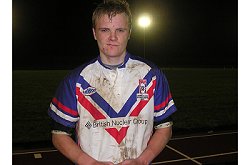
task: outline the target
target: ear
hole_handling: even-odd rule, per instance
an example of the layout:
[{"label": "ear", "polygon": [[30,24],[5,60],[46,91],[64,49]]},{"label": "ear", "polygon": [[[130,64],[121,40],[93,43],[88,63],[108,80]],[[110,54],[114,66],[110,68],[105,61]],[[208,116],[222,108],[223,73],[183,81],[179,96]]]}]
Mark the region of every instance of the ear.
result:
[{"label": "ear", "polygon": [[129,30],[129,32],[128,41],[130,39],[132,28]]},{"label": "ear", "polygon": [[96,35],[95,29],[93,28],[92,28],[94,39],[97,40]]}]

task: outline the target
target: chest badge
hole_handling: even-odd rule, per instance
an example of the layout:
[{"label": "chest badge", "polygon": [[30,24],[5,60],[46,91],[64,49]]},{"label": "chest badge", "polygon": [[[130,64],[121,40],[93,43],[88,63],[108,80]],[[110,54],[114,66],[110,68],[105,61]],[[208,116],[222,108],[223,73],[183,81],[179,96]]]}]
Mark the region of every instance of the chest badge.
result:
[{"label": "chest badge", "polygon": [[145,79],[139,79],[139,93],[137,93],[137,99],[146,100],[148,100],[149,97],[147,93],[146,92],[147,80]]},{"label": "chest badge", "polygon": [[85,89],[84,88],[83,92],[85,96],[89,96],[95,93],[96,92],[96,88],[92,87],[89,87]]}]

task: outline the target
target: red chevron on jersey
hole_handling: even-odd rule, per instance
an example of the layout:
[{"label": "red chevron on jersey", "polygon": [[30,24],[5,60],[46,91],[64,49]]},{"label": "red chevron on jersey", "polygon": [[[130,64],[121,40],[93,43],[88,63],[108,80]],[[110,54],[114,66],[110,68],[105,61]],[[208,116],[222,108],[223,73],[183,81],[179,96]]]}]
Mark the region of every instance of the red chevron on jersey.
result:
[{"label": "red chevron on jersey", "polygon": [[[141,111],[145,106],[148,102],[145,100],[141,100],[139,103],[134,109],[130,115],[131,116],[138,116]],[[153,80],[153,82],[150,88],[149,87],[147,94],[148,92],[148,98],[149,96],[148,100],[150,100],[153,95],[153,89],[154,89],[156,84],[156,80]]]},{"label": "red chevron on jersey", "polygon": [[115,128],[106,128],[105,130],[115,139],[118,144],[120,144],[125,137],[127,133],[127,131],[129,127],[130,126],[125,126],[127,127],[122,127],[119,131]]},{"label": "red chevron on jersey", "polygon": [[76,89],[76,93],[78,96],[79,103],[93,116],[95,120],[105,119],[106,117],[97,110],[96,107],[93,106],[89,100],[85,98],[85,97],[82,93],[81,91],[80,93],[80,89],[78,86]]},{"label": "red chevron on jersey", "polygon": [[[77,87],[76,92],[77,90],[76,94],[78,95],[78,99],[80,103],[92,116],[95,120],[106,119],[106,118],[93,104],[87,99],[86,98],[82,92],[80,92],[80,87]],[[115,128],[106,128],[105,130],[115,139],[118,144],[120,144],[123,139],[125,138],[127,132],[127,128],[128,130],[129,126],[123,126],[119,131]],[[132,111],[130,115],[130,116],[137,117],[148,102],[149,101],[141,100],[138,104]],[[153,80],[151,85],[147,92],[149,97],[148,100],[150,100],[153,95],[153,89],[154,89],[156,84],[156,80]]]}]

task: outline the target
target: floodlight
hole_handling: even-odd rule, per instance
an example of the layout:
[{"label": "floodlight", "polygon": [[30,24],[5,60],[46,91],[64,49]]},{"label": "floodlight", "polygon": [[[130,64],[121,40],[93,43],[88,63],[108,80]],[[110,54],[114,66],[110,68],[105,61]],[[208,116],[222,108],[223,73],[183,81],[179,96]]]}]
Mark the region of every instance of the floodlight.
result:
[{"label": "floodlight", "polygon": [[148,27],[151,23],[151,20],[149,16],[145,15],[143,16],[141,16],[138,20],[139,27],[140,26],[144,28]]}]

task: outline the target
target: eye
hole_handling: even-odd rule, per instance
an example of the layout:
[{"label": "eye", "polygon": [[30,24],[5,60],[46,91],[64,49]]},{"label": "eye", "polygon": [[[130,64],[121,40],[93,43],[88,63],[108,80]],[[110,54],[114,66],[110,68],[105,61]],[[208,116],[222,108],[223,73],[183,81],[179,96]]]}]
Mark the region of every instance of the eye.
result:
[{"label": "eye", "polygon": [[108,32],[109,30],[110,29],[103,28],[99,30],[102,32]]},{"label": "eye", "polygon": [[118,32],[122,32],[120,33],[127,31],[124,29],[117,29]]}]

